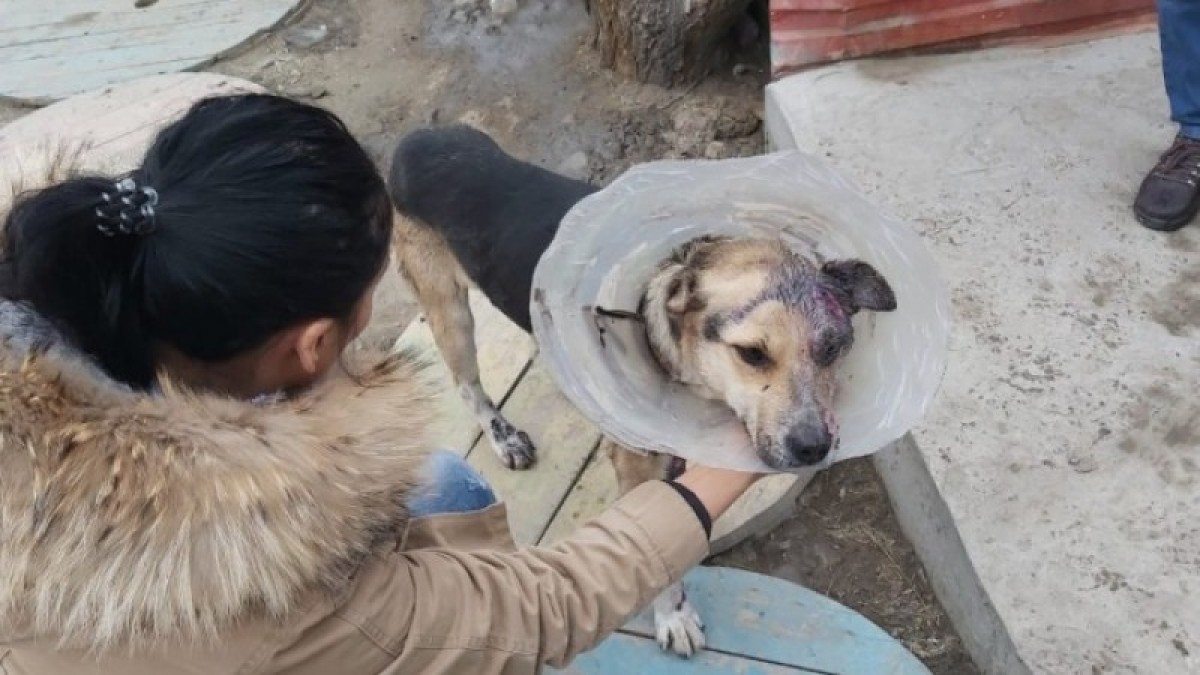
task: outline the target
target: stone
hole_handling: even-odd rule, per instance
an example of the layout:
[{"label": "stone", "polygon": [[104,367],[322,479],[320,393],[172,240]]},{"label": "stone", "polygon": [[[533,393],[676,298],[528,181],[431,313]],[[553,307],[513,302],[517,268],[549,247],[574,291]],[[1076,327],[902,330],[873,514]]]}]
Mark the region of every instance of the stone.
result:
[{"label": "stone", "polygon": [[519,8],[518,0],[489,0],[491,12],[497,17],[503,19],[507,18],[516,12]]},{"label": "stone", "polygon": [[318,45],[327,39],[330,31],[325,23],[313,26],[295,26],[283,32],[283,40],[289,46],[298,49],[310,49]]},{"label": "stone", "polygon": [[587,178],[589,167],[589,161],[588,154],[581,150],[573,153],[567,157],[557,166],[556,171],[561,174],[577,180],[583,180]]}]

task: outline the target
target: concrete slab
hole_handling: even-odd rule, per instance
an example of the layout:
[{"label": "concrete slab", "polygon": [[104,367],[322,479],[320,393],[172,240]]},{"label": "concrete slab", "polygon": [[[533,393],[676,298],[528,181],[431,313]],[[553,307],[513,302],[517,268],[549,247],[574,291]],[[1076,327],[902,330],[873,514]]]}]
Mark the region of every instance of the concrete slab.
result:
[{"label": "concrete slab", "polygon": [[1129,210],[1138,183],[1171,138],[1155,35],[1150,32],[1055,49],[1006,49],[972,54],[849,62],[792,76],[767,88],[767,130],[773,145],[817,152],[857,181],[874,200],[912,223],[925,236],[953,287],[956,321],[950,364],[939,402],[920,428],[877,461],[901,518],[972,655],[988,673],[1200,673],[1200,306],[1200,226],[1167,236],[1142,229]]}]

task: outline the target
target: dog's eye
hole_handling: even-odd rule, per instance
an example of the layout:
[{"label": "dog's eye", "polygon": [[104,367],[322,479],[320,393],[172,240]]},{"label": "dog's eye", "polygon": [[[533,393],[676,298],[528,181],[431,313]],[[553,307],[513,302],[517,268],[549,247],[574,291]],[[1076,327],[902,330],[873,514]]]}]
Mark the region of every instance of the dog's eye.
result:
[{"label": "dog's eye", "polygon": [[770,361],[769,357],[765,351],[760,347],[735,345],[734,347],[739,357],[742,361],[751,366],[757,368],[761,368],[769,365]]},{"label": "dog's eye", "polygon": [[830,366],[841,356],[842,350],[842,345],[833,341],[828,341],[817,346],[813,353],[813,358],[816,363],[821,366]]}]

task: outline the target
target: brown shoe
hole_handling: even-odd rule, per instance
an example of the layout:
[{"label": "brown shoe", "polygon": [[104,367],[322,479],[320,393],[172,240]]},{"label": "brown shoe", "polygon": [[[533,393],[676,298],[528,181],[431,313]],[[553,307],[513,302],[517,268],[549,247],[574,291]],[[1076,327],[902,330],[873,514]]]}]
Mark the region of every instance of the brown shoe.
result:
[{"label": "brown shoe", "polygon": [[1200,140],[1187,138],[1180,134],[1142,183],[1133,206],[1135,216],[1146,227],[1160,231],[1172,231],[1180,229],[1194,218],[1200,209]]}]

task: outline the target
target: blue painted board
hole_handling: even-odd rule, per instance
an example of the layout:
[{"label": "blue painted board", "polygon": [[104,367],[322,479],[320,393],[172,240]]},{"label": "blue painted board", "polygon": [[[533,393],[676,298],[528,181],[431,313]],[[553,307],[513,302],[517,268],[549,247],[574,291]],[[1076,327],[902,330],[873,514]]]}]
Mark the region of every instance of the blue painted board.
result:
[{"label": "blue painted board", "polygon": [[643,637],[618,633],[607,640],[598,648],[579,657],[565,670],[546,669],[546,673],[561,673],[565,675],[729,675],[821,675],[814,671],[767,663],[736,655],[724,654],[712,651],[702,651],[688,660],[662,651],[653,640]]},{"label": "blue painted board", "polygon": [[[714,567],[701,567],[690,572],[685,579],[689,599],[704,621],[709,653],[736,655],[758,662],[763,667],[769,664],[794,670],[760,672],[813,672],[843,675],[929,675],[928,669],[899,643],[861,615],[825,597],[786,581],[744,571]],[[655,643],[651,612],[645,611],[621,630],[627,637],[641,637],[643,642],[633,643],[621,638],[597,651],[598,659],[617,658],[607,653],[614,650],[621,652],[621,658],[635,658],[644,663],[667,663],[651,655],[659,650]],[[632,671],[617,670],[612,669],[578,671],[599,674],[626,672],[677,672],[673,670],[643,668]],[[672,655],[660,654],[665,659],[681,661]],[[637,656],[629,657],[623,652],[634,651]]]}]

